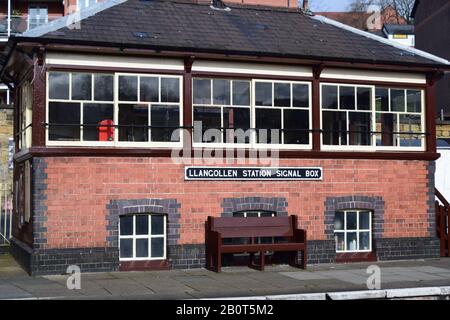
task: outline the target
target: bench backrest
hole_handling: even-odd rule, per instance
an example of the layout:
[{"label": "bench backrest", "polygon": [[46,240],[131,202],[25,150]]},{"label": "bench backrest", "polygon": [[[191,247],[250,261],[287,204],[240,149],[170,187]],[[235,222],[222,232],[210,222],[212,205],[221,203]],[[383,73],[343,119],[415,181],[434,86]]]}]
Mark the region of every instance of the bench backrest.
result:
[{"label": "bench backrest", "polygon": [[219,232],[223,238],[236,238],[271,237],[289,237],[293,236],[293,229],[297,228],[296,216],[290,216],[288,217],[249,217],[245,218],[239,217],[226,217],[224,218],[208,217],[208,227],[210,230]]}]

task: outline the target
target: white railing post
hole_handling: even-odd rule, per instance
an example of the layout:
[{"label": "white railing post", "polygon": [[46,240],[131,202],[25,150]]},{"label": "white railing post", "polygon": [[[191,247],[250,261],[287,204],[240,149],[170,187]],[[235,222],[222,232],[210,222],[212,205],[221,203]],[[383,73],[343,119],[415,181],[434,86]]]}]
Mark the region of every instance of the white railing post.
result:
[{"label": "white railing post", "polygon": [[7,29],[7,31],[8,39],[11,34],[11,13],[12,15],[11,6],[11,0],[8,0],[8,4],[7,21],[7,25],[8,23]]}]

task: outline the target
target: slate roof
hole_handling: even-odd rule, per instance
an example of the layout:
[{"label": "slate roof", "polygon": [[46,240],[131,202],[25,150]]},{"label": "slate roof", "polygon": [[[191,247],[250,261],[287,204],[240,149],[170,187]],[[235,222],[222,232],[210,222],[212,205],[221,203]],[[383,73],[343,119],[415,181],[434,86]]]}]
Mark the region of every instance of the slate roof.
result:
[{"label": "slate roof", "polygon": [[320,21],[297,10],[237,5],[228,5],[231,10],[219,10],[212,8],[207,4],[199,4],[183,0],[129,0],[99,12],[82,20],[80,29],[71,29],[64,27],[33,39],[33,41],[69,43],[74,44],[93,44],[101,46],[143,47],[153,49],[195,52],[205,52],[259,56],[282,57],[378,63],[412,65],[440,65],[438,61],[427,58],[404,49],[382,43],[369,37]]}]

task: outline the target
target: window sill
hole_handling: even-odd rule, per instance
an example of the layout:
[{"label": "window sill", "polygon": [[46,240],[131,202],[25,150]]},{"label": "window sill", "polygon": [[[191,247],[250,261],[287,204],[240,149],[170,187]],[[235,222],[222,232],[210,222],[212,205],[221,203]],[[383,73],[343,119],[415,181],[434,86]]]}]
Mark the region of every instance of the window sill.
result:
[{"label": "window sill", "polygon": [[169,270],[170,268],[170,263],[166,260],[143,260],[139,261],[120,261],[119,267],[119,271],[136,271],[157,270]]},{"label": "window sill", "polygon": [[371,252],[360,252],[336,253],[336,263],[361,262],[372,262],[377,261],[377,259],[376,255],[373,251]]}]

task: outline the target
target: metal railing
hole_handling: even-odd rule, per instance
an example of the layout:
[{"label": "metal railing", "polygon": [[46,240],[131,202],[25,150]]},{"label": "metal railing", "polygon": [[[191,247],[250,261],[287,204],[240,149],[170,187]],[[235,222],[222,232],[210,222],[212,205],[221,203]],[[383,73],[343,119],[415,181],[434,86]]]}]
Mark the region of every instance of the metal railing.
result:
[{"label": "metal railing", "polygon": [[9,245],[9,243],[12,233],[12,223],[13,201],[13,197],[12,192],[11,185],[6,183],[1,183],[0,186],[0,246],[5,246]]},{"label": "metal railing", "polygon": [[449,227],[450,219],[449,215],[450,211],[450,204],[440,192],[435,188],[435,195],[438,200],[435,201],[436,215],[436,229],[437,235],[440,240],[440,253],[441,257],[450,257],[450,244]]},{"label": "metal railing", "polygon": [[[0,39],[7,40],[10,35],[15,35],[23,33],[29,29],[28,17],[24,15],[10,15],[10,23],[8,23],[8,15],[0,14]],[[48,16],[48,22],[49,22],[60,17],[56,17]]]}]

